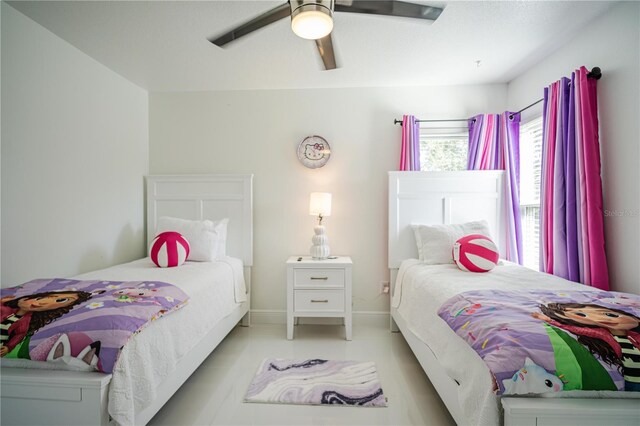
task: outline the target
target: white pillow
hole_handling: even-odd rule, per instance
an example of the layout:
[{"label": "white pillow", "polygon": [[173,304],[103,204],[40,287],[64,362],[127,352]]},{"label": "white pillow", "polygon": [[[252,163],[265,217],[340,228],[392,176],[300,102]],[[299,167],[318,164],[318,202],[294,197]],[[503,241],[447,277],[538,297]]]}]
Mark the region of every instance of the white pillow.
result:
[{"label": "white pillow", "polygon": [[453,244],[460,238],[466,235],[473,234],[480,234],[491,238],[487,222],[484,220],[461,224],[439,225],[432,225],[412,224],[418,249],[419,259],[429,265],[440,264],[454,263],[452,252]]},{"label": "white pillow", "polygon": [[228,218],[219,221],[203,220],[188,220],[170,217],[160,217],[157,222],[156,235],[166,231],[174,231],[181,234],[189,241],[190,247],[190,253],[187,260],[194,261],[212,261],[226,257],[226,243]]}]

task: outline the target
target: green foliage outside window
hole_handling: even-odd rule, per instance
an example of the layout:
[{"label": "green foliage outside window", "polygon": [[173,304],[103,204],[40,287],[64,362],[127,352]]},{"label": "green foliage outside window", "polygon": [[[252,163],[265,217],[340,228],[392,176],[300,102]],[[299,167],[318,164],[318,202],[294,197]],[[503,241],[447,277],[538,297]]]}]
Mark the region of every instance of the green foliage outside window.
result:
[{"label": "green foliage outside window", "polygon": [[446,137],[436,138],[431,137],[427,138],[422,138],[420,142],[421,164],[422,171],[451,171],[466,170],[468,150],[468,141],[466,137]]}]

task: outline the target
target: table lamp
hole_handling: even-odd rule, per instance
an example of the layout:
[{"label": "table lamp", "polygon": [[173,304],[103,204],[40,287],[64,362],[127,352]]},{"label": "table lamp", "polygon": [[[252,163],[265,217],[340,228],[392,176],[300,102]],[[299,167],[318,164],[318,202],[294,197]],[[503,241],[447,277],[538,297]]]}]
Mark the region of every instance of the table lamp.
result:
[{"label": "table lamp", "polygon": [[310,194],[309,214],[318,217],[318,225],[314,227],[314,231],[315,235],[311,238],[313,244],[310,249],[310,253],[313,260],[323,260],[329,258],[330,250],[328,244],[328,238],[325,233],[325,228],[322,224],[322,221],[325,216],[330,216],[331,212],[331,193],[325,193],[315,192]]}]

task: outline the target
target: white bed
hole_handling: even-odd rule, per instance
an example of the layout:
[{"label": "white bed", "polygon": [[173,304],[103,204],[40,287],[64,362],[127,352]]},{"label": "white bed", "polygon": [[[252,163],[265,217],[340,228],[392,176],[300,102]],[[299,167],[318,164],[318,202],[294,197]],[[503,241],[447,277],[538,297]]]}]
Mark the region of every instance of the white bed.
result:
[{"label": "white bed", "polygon": [[635,393],[615,393],[616,399],[600,399],[614,396],[612,392],[566,392],[561,396],[573,398],[536,398],[510,397],[500,398],[494,395],[491,375],[483,360],[436,314],[440,305],[453,296],[467,290],[524,287],[586,290],[584,286],[505,262],[489,274],[473,274],[462,272],[454,265],[425,265],[417,260],[417,251],[411,223],[434,224],[460,223],[481,219],[487,219],[493,235],[497,235],[499,246],[503,246],[503,236],[496,232],[502,213],[501,203],[502,171],[475,172],[391,172],[389,178],[389,264],[392,282],[403,283],[394,289],[391,307],[393,329],[401,331],[457,424],[522,424],[526,425],[577,424],[583,425],[598,424],[637,424],[640,420],[640,406]]},{"label": "white bed", "polygon": [[156,268],[148,258],[73,277],[78,279],[123,280],[153,280],[169,282],[183,289],[191,298],[189,303],[179,310],[152,323],[141,333],[133,337],[124,348],[112,374],[90,373],[13,368],[2,368],[2,424],[146,424],[237,323],[249,324],[250,270],[252,263],[252,175],[201,175],[197,176],[155,176],[147,178],[147,217],[148,241],[154,238],[156,219],[164,215],[189,219],[214,219],[229,218],[227,252],[230,256],[215,262],[187,262],[179,268]]}]

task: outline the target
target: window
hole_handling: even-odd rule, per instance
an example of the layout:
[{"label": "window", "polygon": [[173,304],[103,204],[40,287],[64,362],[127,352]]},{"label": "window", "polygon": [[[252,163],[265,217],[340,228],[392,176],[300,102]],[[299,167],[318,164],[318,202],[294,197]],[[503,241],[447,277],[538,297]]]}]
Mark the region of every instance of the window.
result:
[{"label": "window", "polygon": [[449,171],[466,170],[468,153],[468,134],[458,132],[446,134],[434,134],[434,131],[439,129],[421,129],[420,138],[420,158],[421,170],[426,171]]},{"label": "window", "polygon": [[[539,271],[539,223],[540,201],[541,163],[542,139],[542,116],[521,125],[520,131],[520,208],[523,244],[523,265]],[[421,170],[426,171],[447,171],[466,170],[468,153],[468,136],[466,129],[456,128],[447,129],[437,128],[420,128],[420,152]]]},{"label": "window", "polygon": [[541,166],[542,138],[542,118],[540,117],[520,126],[520,204],[523,244],[523,265],[539,271],[539,225]]}]

